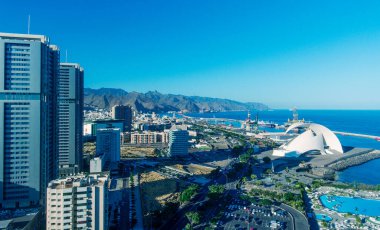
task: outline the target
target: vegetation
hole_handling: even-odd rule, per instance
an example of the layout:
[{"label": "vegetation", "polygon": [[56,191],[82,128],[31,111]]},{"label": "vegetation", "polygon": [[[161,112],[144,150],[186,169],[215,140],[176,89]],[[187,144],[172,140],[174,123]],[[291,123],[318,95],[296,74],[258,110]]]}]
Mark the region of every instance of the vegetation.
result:
[{"label": "vegetation", "polygon": [[200,221],[200,214],[197,212],[188,212],[185,214],[190,223],[190,227],[192,227],[190,228],[191,230],[194,224],[195,224],[195,225],[199,223]]},{"label": "vegetation", "polygon": [[268,164],[272,161],[270,157],[267,156],[263,158],[263,162],[266,164]]},{"label": "vegetation", "polygon": [[242,146],[234,146],[232,149],[232,153],[234,157],[238,157],[239,155],[243,153],[244,147]]},{"label": "vegetation", "polygon": [[340,183],[327,181],[318,180],[314,180],[312,183],[312,188],[315,188],[313,189],[323,186],[327,186],[345,190],[346,189],[362,190],[373,191],[380,191],[380,184],[374,185],[365,184],[349,183],[344,183],[338,182]]},{"label": "vegetation", "polygon": [[191,198],[195,195],[199,188],[199,186],[197,185],[191,185],[187,188],[181,193],[179,198],[181,203],[183,203],[189,201],[190,201]]},{"label": "vegetation", "polygon": [[[268,201],[262,201],[266,199],[267,199],[271,201],[277,201],[285,203],[299,210],[303,211],[304,206],[303,197],[303,189],[302,191],[301,189],[299,194],[297,194],[290,192],[281,193],[279,192],[262,189],[252,189],[249,193],[250,196],[255,196],[260,198],[262,204],[262,202],[269,203]],[[268,204],[264,204],[262,205],[266,205]]]},{"label": "vegetation", "polygon": [[179,207],[179,203],[176,203],[170,202],[166,204],[163,209],[154,211],[152,214],[152,225],[154,229],[158,229],[163,223],[175,214]]},{"label": "vegetation", "polygon": [[223,194],[225,189],[223,185],[210,185],[209,187],[208,185],[209,192],[208,194],[209,198],[215,199],[222,195]]},{"label": "vegetation", "polygon": [[248,162],[250,158],[250,154],[248,153],[243,153],[245,154],[241,154],[239,157],[240,162],[245,163],[247,163]]}]

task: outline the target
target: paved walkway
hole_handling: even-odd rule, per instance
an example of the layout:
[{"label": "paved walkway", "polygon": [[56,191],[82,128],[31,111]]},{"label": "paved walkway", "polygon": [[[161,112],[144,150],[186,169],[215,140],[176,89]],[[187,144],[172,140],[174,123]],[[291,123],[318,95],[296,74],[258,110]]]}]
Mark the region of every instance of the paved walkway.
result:
[{"label": "paved walkway", "polygon": [[282,205],[278,206],[284,209],[290,213],[293,216],[294,220],[294,226],[295,230],[303,230],[310,229],[307,218],[300,212],[297,210],[285,204],[280,204]]}]

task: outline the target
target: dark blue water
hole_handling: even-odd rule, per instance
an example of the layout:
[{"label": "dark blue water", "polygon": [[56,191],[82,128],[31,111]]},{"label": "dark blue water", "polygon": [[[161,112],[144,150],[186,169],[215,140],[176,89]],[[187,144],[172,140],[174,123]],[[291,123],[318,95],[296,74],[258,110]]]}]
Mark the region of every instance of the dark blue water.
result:
[{"label": "dark blue water", "polygon": [[[356,133],[380,136],[380,110],[298,110],[299,118],[326,126],[329,130],[338,131]],[[339,180],[346,182],[357,182],[371,184],[380,184],[380,173],[376,173],[380,168],[380,159],[377,159],[358,166],[352,167],[339,173]],[[362,138],[338,135],[342,145],[354,147],[380,149],[380,142],[375,140]],[[260,111],[258,114],[260,120],[268,121],[281,124],[292,118],[292,112],[288,110],[274,110],[272,111]],[[227,112],[205,113],[189,113],[185,115],[195,117],[214,118],[224,118],[240,120],[245,120],[247,117],[247,112]],[[251,112],[252,117],[256,117],[256,112]]]}]

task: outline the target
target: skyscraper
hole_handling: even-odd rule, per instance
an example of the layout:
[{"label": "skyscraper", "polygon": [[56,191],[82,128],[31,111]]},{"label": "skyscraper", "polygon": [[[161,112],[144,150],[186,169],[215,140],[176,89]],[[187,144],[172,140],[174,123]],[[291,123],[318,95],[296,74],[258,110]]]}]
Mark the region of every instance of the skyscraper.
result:
[{"label": "skyscraper", "polygon": [[59,159],[59,172],[60,176],[65,176],[75,174],[81,171],[82,167],[82,144],[83,122],[83,103],[84,71],[79,64],[71,63],[60,63],[60,74],[57,83],[57,119],[58,123],[57,132],[57,147]]},{"label": "skyscraper", "polygon": [[181,130],[177,129],[175,130],[171,130],[169,133],[169,155],[170,157],[187,156],[188,154],[188,149],[189,145],[188,141],[189,137],[189,134],[187,130]]},{"label": "skyscraper", "polygon": [[116,128],[107,128],[105,129],[99,129],[97,130],[96,143],[96,155],[103,155],[103,153],[106,157],[106,160],[113,162],[118,162],[120,159],[120,140],[121,138],[120,133],[120,129]]},{"label": "skyscraper", "polygon": [[127,131],[131,131],[132,125],[132,117],[133,115],[131,106],[125,105],[116,105],[112,107],[112,111],[111,111],[113,120],[114,119],[119,119],[124,121],[124,128],[122,131],[126,132]]},{"label": "skyscraper", "polygon": [[59,51],[57,47],[50,44],[47,37],[39,35],[31,35],[0,33],[0,154],[0,208],[21,207],[44,203],[48,182],[56,178],[58,172],[55,140],[56,124],[55,126],[56,110],[56,82],[59,71]]}]

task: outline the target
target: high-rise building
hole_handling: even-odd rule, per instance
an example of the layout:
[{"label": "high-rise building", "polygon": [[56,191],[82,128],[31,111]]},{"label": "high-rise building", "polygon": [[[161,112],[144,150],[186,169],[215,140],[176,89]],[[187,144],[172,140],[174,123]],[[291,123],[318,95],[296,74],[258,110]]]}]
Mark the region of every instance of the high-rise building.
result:
[{"label": "high-rise building", "polygon": [[188,151],[189,143],[188,144],[189,135],[187,130],[171,130],[169,133],[169,156],[171,157],[186,156],[188,155]]},{"label": "high-rise building", "polygon": [[0,164],[0,208],[23,207],[45,203],[46,197],[46,189],[48,182],[56,178],[58,171],[55,143],[56,121],[56,81],[59,74],[59,51],[57,47],[50,44],[47,37],[39,35],[33,35],[0,33]]},{"label": "high-rise building", "polygon": [[113,120],[114,119],[119,119],[124,121],[124,128],[122,131],[126,132],[127,131],[131,131],[132,125],[132,119],[133,115],[131,106],[125,105],[116,105],[112,107],[112,111],[111,111]]},{"label": "high-rise building", "polygon": [[102,176],[93,175],[86,177],[82,175],[77,176],[55,180],[50,183],[47,189],[46,214],[46,225],[47,229],[92,229],[97,230],[108,229],[108,176]]},{"label": "high-rise building", "polygon": [[107,128],[103,129],[99,129],[97,130],[96,143],[96,156],[105,155],[105,159],[111,162],[116,162],[120,161],[120,139],[121,141],[120,129],[116,128]]},{"label": "high-rise building", "polygon": [[71,63],[60,63],[60,74],[57,83],[57,120],[58,124],[57,131],[57,146],[59,161],[59,172],[60,176],[74,175],[82,170],[82,154],[83,112],[83,98],[84,76],[84,71],[79,64]]}]

